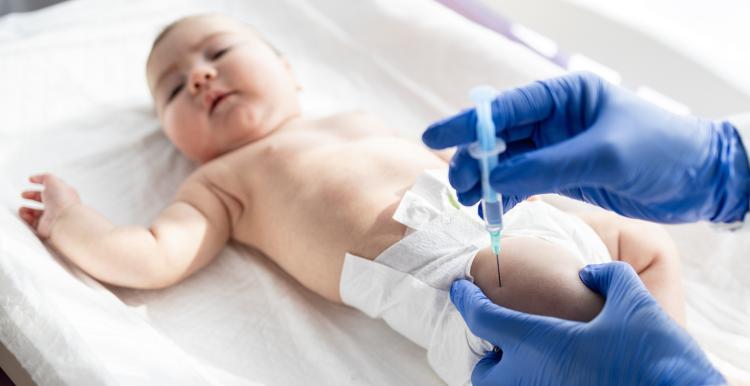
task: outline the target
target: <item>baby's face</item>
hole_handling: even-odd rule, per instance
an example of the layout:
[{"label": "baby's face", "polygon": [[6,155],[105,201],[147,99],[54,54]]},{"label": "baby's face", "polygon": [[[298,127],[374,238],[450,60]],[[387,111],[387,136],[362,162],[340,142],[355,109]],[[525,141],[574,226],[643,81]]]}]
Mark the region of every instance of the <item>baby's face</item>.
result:
[{"label": "baby's face", "polygon": [[226,17],[212,15],[188,18],[175,25],[154,48],[147,64],[147,79],[163,129],[172,142],[190,159],[202,163],[267,135],[285,121],[299,114],[300,109],[297,94],[298,85],[286,60],[275,53],[252,29]]}]

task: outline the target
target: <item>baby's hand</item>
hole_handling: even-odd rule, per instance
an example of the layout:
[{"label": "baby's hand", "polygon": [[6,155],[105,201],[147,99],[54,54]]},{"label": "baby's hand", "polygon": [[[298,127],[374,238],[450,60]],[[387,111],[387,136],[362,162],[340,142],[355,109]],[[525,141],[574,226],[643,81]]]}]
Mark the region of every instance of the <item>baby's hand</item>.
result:
[{"label": "baby's hand", "polygon": [[71,206],[81,202],[77,191],[59,178],[51,174],[42,174],[29,177],[29,181],[33,183],[39,183],[44,185],[43,191],[25,191],[20,195],[24,198],[37,201],[44,204],[44,209],[42,210],[26,207],[20,207],[19,212],[20,217],[29,224],[40,238],[44,240],[49,238],[51,230],[60,214],[66,209]]}]

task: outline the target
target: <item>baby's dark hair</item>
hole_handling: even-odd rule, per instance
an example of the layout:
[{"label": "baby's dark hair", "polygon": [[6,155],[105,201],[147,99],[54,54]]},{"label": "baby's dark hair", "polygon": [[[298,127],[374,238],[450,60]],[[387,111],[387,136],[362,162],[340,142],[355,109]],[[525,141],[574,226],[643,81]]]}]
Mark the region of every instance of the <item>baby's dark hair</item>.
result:
[{"label": "baby's dark hair", "polygon": [[[229,18],[229,16],[215,13],[208,13],[204,14],[196,14],[182,17],[174,21],[162,29],[153,41],[149,55],[149,61],[158,43],[164,39],[174,27],[187,20],[195,18],[214,16],[220,16]],[[252,26],[244,22],[234,19],[235,20],[248,28],[252,31],[269,47],[279,56],[283,56],[283,54]]]}]

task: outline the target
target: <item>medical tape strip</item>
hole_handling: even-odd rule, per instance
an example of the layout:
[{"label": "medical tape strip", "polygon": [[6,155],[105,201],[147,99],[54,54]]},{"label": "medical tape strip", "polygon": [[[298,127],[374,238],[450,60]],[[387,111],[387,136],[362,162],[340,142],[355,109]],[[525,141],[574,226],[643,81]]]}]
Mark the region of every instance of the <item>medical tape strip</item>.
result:
[{"label": "medical tape strip", "polygon": [[[470,214],[476,209],[457,208],[450,202],[455,199],[455,194],[449,186],[446,170],[442,169],[431,169],[426,171],[417,178],[413,186],[406,192],[392,218],[402,224],[414,230],[421,230],[428,224],[434,222],[441,222],[440,226],[451,226],[447,233],[457,242],[468,245],[470,244],[482,248],[489,245],[489,241],[480,219],[474,214]],[[438,221],[439,217],[448,215],[452,220],[443,219]]]},{"label": "medical tape strip", "polygon": [[470,273],[471,263],[478,250],[487,244],[487,238],[482,226],[451,205],[447,195],[451,193],[446,181],[441,181],[439,171],[427,171],[418,177],[412,188],[406,192],[392,218],[415,231],[387,249],[376,258],[375,262],[383,264],[402,272],[407,272],[431,286],[447,291],[458,272],[462,272],[462,278],[471,278]]}]

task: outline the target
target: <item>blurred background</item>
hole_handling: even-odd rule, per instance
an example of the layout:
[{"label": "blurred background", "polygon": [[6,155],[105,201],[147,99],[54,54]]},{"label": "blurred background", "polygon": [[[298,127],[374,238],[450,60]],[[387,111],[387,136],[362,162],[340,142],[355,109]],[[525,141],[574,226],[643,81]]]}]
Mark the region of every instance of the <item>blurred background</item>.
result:
[{"label": "blurred background", "polygon": [[[714,118],[750,110],[750,49],[746,40],[750,33],[750,2],[739,0],[610,0],[447,0],[442,2],[457,9],[462,4],[485,7],[513,22],[520,37],[534,49],[547,54],[565,53],[571,60],[569,68],[593,70],[636,91],[644,97],[675,111]],[[62,0],[0,0],[0,15],[15,12],[28,12],[58,3]]]},{"label": "blurred background", "polygon": [[560,0],[534,1],[509,0],[482,0],[492,9],[550,39],[568,53],[580,53],[606,66],[620,75],[624,85],[631,88],[648,87],[642,93],[656,97],[661,94],[689,108],[692,113],[703,116],[718,117],[750,109],[750,50],[747,39],[750,34],[750,2],[737,0],[718,0],[709,2],[697,0]]}]

